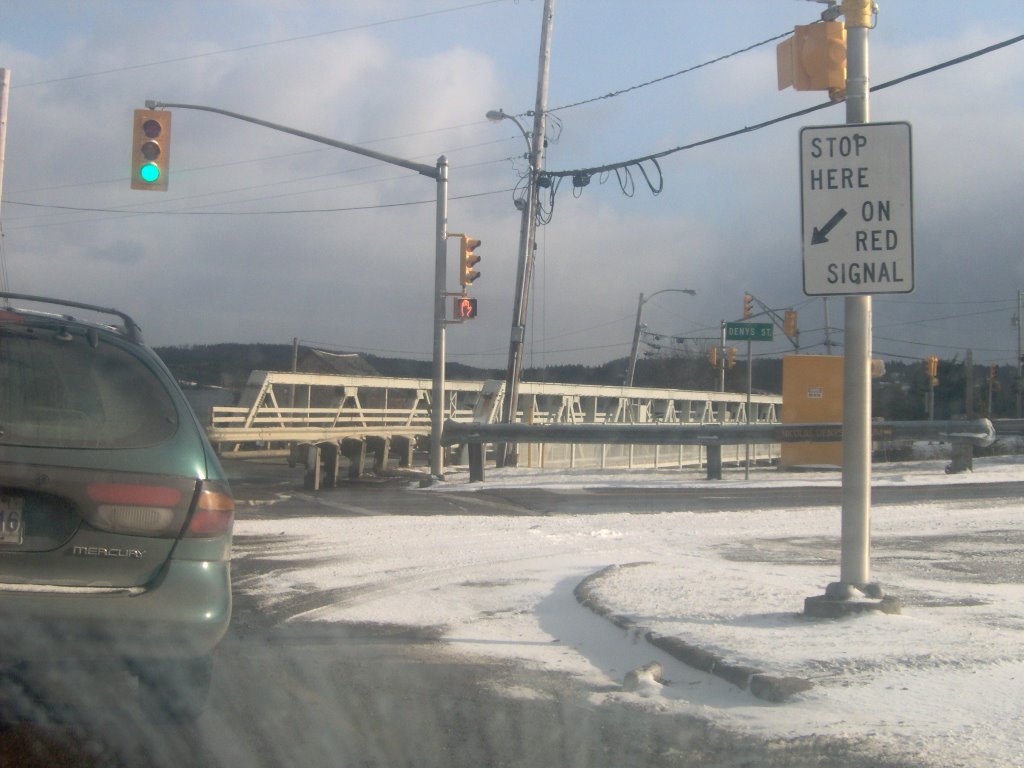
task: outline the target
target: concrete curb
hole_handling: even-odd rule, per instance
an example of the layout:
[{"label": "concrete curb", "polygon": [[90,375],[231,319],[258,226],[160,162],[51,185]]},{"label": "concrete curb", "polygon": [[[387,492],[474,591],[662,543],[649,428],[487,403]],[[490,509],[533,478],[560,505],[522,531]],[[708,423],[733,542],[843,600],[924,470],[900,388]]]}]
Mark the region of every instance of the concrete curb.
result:
[{"label": "concrete curb", "polygon": [[635,623],[630,617],[615,613],[599,600],[594,587],[597,581],[620,568],[634,567],[651,564],[640,562],[608,566],[588,576],[575,587],[574,594],[579,603],[622,629],[644,637],[648,642],[682,662],[700,671],[712,674],[743,690],[749,690],[756,698],[775,703],[785,702],[795,695],[813,688],[812,682],[802,678],[771,675],[761,670],[730,662],[718,655],[675,637],[660,635]]}]

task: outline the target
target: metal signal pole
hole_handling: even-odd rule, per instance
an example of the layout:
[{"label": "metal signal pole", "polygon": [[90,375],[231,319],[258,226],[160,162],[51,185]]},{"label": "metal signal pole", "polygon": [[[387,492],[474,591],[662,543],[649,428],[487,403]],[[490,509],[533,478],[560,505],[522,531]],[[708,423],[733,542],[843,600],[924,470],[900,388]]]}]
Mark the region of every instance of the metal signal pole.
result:
[{"label": "metal signal pole", "polygon": [[[839,585],[832,585],[840,598],[851,588],[863,589],[870,583],[870,556],[871,409],[870,373],[872,336],[872,295],[845,296],[843,439],[842,506],[842,543]],[[869,123],[869,90],[868,35],[871,24],[872,0],[845,0],[842,7],[847,34],[846,124]]]},{"label": "metal signal pole", "polygon": [[[7,130],[8,104],[10,85],[10,70],[0,67],[0,199],[2,199],[6,136]],[[0,290],[4,291],[8,290],[5,261],[0,261]],[[2,249],[0,251],[0,260],[4,259]]]},{"label": "metal signal pole", "polygon": [[1024,292],[1018,290],[1017,303],[1017,361],[1016,365],[1017,371],[1016,414],[1016,418],[1022,418],[1022,398],[1024,398],[1024,390],[1022,378],[1024,375],[1024,355],[1022,334],[1024,334],[1024,327],[1022,319],[1022,309],[1024,309]]}]

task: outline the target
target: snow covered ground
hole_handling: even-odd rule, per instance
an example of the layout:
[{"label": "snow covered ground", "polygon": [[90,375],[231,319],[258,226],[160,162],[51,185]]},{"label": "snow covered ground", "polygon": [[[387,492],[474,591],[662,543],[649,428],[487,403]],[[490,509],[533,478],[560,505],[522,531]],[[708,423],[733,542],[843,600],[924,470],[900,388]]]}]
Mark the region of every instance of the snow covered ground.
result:
[{"label": "snow covered ground", "polygon": [[[1019,497],[977,502],[923,502],[873,509],[872,575],[904,605],[900,615],[871,614],[837,620],[805,619],[802,602],[838,579],[839,511],[836,506],[740,512],[534,516],[397,516],[248,518],[242,508],[235,527],[238,537],[261,536],[261,555],[295,564],[248,585],[268,608],[306,592],[332,590],[335,601],[291,620],[436,626],[455,649],[525,662],[590,678],[603,690],[639,666],[656,660],[664,667],[663,684],[649,681],[637,690],[594,695],[629,699],[654,709],[702,715],[722,725],[768,737],[829,736],[848,738],[887,755],[936,766],[1022,766],[1024,762],[1024,514]],[[782,704],[773,704],[675,661],[631,631],[623,630],[578,604],[572,591],[581,580],[611,565],[591,586],[604,604],[637,626],[705,648],[727,659],[772,673],[810,679],[815,687]],[[490,470],[485,485],[470,484],[457,472],[433,489],[409,489],[410,498],[440,490],[473,493],[482,488],[537,486],[558,490],[605,486],[690,487],[707,483],[695,472],[559,472]],[[943,459],[874,467],[874,484],[958,483],[1024,480],[1024,460],[1012,458],[977,459],[970,475],[946,476]],[[714,487],[817,486],[840,483],[838,471],[796,475],[761,469],[744,482],[742,470],[730,470]],[[508,695],[534,695],[518,688]]]}]

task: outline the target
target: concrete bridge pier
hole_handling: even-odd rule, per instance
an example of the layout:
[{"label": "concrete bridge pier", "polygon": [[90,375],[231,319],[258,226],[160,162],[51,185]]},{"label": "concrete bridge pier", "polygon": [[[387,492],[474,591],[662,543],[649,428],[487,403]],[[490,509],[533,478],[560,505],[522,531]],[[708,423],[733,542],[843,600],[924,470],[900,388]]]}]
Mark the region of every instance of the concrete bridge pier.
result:
[{"label": "concrete bridge pier", "polygon": [[305,463],[306,471],[304,477],[304,488],[308,490],[319,490],[323,487],[337,487],[340,468],[340,454],[338,445],[334,443],[316,443],[305,445]]},{"label": "concrete bridge pier", "polygon": [[390,438],[379,436],[368,436],[365,441],[366,446],[366,450],[374,455],[374,468],[376,472],[382,473],[386,470],[390,449],[391,442]]},{"label": "concrete bridge pier", "polygon": [[350,462],[349,479],[357,479],[364,474],[367,454],[367,441],[362,439],[352,438],[345,438],[340,442],[341,452]]},{"label": "concrete bridge pier", "polygon": [[392,453],[397,456],[398,462],[398,466],[402,468],[408,468],[412,466],[415,443],[415,439],[407,436],[396,435],[392,437],[391,444]]}]

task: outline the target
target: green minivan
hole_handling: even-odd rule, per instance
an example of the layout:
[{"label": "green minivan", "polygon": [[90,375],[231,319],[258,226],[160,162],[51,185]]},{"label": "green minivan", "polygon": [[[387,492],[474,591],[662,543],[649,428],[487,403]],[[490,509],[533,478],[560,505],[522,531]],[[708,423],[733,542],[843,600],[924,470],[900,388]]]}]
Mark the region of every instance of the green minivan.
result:
[{"label": "green minivan", "polygon": [[35,662],[104,657],[123,660],[137,677],[140,703],[145,711],[192,720],[202,711],[212,678],[211,652],[227,631],[231,613],[230,559],[234,504],[226,478],[200,424],[168,369],[143,342],[137,324],[124,312],[68,301],[0,292],[0,646],[4,663],[20,659]]}]

